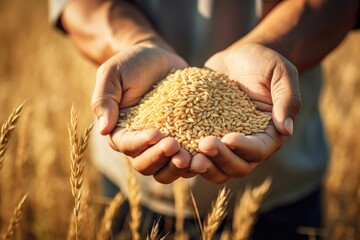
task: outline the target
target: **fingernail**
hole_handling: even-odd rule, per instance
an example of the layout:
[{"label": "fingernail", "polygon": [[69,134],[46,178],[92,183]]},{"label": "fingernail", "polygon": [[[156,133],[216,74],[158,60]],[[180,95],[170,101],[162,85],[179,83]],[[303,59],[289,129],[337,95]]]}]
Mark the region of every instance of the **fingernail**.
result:
[{"label": "fingernail", "polygon": [[284,125],[285,128],[291,136],[293,133],[293,119],[290,117],[289,117],[285,120]]},{"label": "fingernail", "polygon": [[106,124],[106,121],[104,116],[100,116],[98,120],[99,122],[99,124],[101,131],[105,128]]},{"label": "fingernail", "polygon": [[199,169],[193,170],[195,169],[190,168],[190,171],[196,173],[204,173],[208,170],[206,169]]}]

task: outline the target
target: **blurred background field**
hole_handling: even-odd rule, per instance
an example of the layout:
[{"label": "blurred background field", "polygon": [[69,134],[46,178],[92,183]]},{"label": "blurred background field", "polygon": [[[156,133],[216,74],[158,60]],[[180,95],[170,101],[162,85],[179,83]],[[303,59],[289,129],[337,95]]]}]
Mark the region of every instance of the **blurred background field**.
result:
[{"label": "blurred background field", "polygon": [[[10,1],[0,0],[0,124],[5,121],[14,107],[27,100],[24,111],[9,145],[4,165],[0,174],[0,231],[6,227],[14,209],[23,194],[29,192],[23,219],[18,235],[19,239],[64,239],[67,235],[73,204],[69,180],[69,145],[67,127],[70,120],[70,110],[73,102],[77,105],[79,117],[79,125],[85,128],[94,119],[90,107],[90,100],[95,77],[96,67],[80,56],[68,40],[61,34],[50,28],[47,17],[47,4],[45,0],[34,1],[16,0]],[[359,136],[360,101],[360,31],[348,35],[341,45],[324,60],[325,81],[322,95],[321,108],[331,149],[331,159],[326,179],[324,183],[325,189],[324,199],[326,206],[324,217],[327,223],[325,232],[328,239],[360,239],[360,140]],[[91,166],[87,172],[85,185],[90,192],[91,202],[96,210],[104,200],[100,198],[99,175]],[[19,152],[19,146],[25,146]]]}]

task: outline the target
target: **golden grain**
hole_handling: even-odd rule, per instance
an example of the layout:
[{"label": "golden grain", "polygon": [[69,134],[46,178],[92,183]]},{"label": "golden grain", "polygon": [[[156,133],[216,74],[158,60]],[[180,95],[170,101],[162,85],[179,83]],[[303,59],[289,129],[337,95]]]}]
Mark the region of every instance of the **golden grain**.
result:
[{"label": "golden grain", "polygon": [[268,125],[271,117],[257,110],[245,93],[241,91],[237,83],[229,79],[224,75],[208,69],[190,67],[185,69],[176,71],[169,74],[166,78],[155,85],[153,90],[144,96],[139,105],[132,108],[125,114],[121,113],[119,116],[118,126],[125,127],[129,130],[143,130],[149,128],[155,128],[167,136],[173,137],[181,143],[181,146],[193,154],[197,154],[197,145],[188,143],[186,141],[199,140],[207,136],[212,136],[221,137],[230,132],[238,132],[247,135],[260,132],[264,132]]}]

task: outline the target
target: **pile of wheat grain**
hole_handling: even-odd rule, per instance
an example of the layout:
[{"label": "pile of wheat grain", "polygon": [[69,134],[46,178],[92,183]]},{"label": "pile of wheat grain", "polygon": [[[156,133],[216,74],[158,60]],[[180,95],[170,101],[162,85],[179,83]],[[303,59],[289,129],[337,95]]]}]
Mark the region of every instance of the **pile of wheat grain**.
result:
[{"label": "pile of wheat grain", "polygon": [[228,133],[237,132],[246,135],[262,132],[267,128],[271,117],[257,110],[246,94],[240,89],[235,81],[231,81],[227,76],[208,69],[191,67],[185,69],[176,71],[170,74],[164,79],[154,86],[153,90],[143,97],[140,103],[125,113],[120,113],[118,126],[124,127],[132,131],[153,128],[157,129],[166,136],[174,137],[187,150],[193,155],[198,152],[198,144],[203,137],[210,136],[214,136],[221,137]]}]

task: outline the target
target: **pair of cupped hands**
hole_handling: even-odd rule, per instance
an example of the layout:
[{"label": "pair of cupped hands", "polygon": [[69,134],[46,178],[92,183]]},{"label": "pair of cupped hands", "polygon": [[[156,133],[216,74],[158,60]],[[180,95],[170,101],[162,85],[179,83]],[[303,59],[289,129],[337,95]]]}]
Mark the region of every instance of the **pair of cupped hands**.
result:
[{"label": "pair of cupped hands", "polygon": [[301,101],[297,70],[288,60],[278,53],[258,43],[247,43],[230,47],[213,55],[205,62],[204,67],[226,74],[231,79],[239,82],[242,90],[247,93],[259,110],[271,114],[272,120],[265,132],[248,136],[244,136],[238,133],[230,133],[221,138],[210,136],[203,138],[198,145],[200,152],[192,157],[174,138],[165,136],[156,129],[149,129],[141,131],[130,131],[116,126],[119,110],[136,105],[139,101],[152,87],[156,82],[162,79],[173,69],[181,69],[187,67],[187,63],[172,50],[153,44],[139,44],[118,53],[101,65],[97,72],[96,81],[92,101],[92,106],[99,122],[101,134],[108,135],[108,143],[114,150],[119,151],[131,157],[131,162],[136,171],[144,175],[151,175],[160,183],[170,183],[180,177],[188,178],[198,175],[213,183],[223,183],[232,178],[238,178],[247,175],[261,162],[267,159],[283,145],[284,138],[292,134],[294,121],[301,107]]}]

